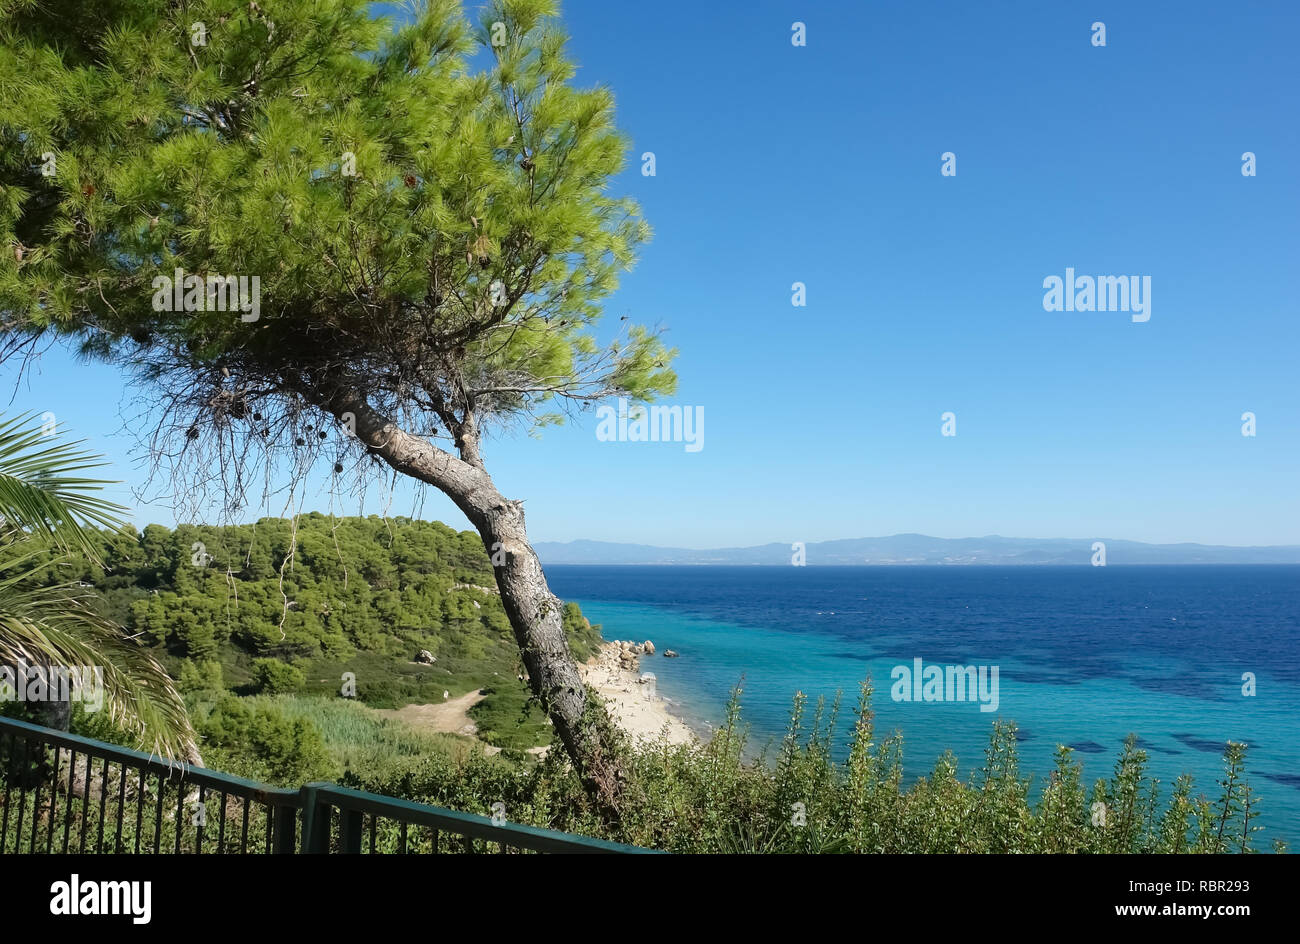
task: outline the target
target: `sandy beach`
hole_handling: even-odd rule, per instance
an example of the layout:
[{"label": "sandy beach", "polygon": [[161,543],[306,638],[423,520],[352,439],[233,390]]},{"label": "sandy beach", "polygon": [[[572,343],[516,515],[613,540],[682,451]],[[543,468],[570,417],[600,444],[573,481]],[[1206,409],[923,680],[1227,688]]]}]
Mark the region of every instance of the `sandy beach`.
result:
[{"label": "sandy beach", "polygon": [[[670,713],[666,702],[661,696],[647,697],[646,687],[640,683],[640,672],[653,670],[655,656],[639,656],[640,671],[632,671],[620,658],[620,647],[616,641],[602,644],[597,655],[578,667],[585,683],[602,697],[616,723],[637,741],[658,741],[665,733],[671,745],[697,742],[697,736],[685,722]],[[476,690],[440,703],[407,705],[400,709],[375,709],[377,714],[397,719],[423,730],[458,734],[469,737],[477,736],[477,728],[468,711],[485,696]],[[487,754],[499,753],[499,748],[484,745]],[[542,754],[547,748],[531,748],[528,753]]]},{"label": "sandy beach", "polygon": [[639,672],[653,671],[655,656],[640,656],[640,671],[633,671],[620,661],[618,643],[610,642],[602,645],[597,655],[579,668],[587,685],[601,696],[615,721],[637,741],[656,741],[665,733],[671,745],[697,742],[697,737],[686,723],[669,712],[667,705],[661,696],[647,698],[645,688],[640,682]]}]

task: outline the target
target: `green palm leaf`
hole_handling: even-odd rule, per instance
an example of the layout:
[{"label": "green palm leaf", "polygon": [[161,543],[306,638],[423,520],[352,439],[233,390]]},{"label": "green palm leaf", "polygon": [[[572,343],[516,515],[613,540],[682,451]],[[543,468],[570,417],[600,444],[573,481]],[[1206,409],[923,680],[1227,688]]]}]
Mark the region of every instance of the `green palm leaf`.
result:
[{"label": "green palm leaf", "polygon": [[19,591],[8,585],[0,589],[0,664],[15,665],[21,661],[33,666],[96,667],[102,671],[105,709],[113,721],[136,736],[141,748],[164,757],[200,764],[196,741],[183,701],[172,680],[149,652],[121,633],[121,628],[95,613],[67,587],[53,587]]},{"label": "green palm leaf", "polygon": [[25,414],[8,420],[0,420],[0,516],[10,528],[18,528],[48,538],[62,548],[77,551],[97,561],[98,556],[86,526],[120,527],[122,507],[96,494],[108,481],[83,477],[73,474],[105,465],[97,456],[77,449],[78,443],[47,442],[48,438],[32,420],[32,414]]},{"label": "green palm leaf", "polygon": [[121,507],[95,494],[107,482],[78,476],[78,472],[104,465],[96,456],[75,449],[76,444],[49,443],[28,414],[9,420],[0,419],[0,620],[0,664],[98,668],[102,672],[105,707],[113,721],[136,736],[140,747],[160,756],[200,764],[195,736],[182,699],[170,677],[149,652],[123,633],[121,628],[92,610],[93,595],[69,584],[38,586],[49,569],[81,555],[98,562],[99,556],[92,538],[91,527],[121,528]]}]

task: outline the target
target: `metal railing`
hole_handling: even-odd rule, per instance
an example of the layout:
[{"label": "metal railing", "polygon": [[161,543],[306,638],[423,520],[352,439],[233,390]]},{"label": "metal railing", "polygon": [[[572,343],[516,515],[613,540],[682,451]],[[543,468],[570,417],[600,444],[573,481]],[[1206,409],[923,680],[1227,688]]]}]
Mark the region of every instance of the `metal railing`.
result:
[{"label": "metal railing", "polygon": [[0,854],[13,853],[370,853],[645,853],[653,850],[516,824],[345,788],[331,783],[310,783],[298,789],[276,788],[209,769],[180,766],[150,755],[8,718],[0,720]]}]

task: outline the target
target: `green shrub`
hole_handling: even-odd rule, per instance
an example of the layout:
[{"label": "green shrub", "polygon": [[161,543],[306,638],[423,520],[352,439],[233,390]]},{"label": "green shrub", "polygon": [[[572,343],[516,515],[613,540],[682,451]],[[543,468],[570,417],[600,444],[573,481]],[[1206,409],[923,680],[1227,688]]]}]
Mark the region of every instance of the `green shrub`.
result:
[{"label": "green shrub", "polygon": [[197,663],[187,658],[181,666],[178,682],[178,686],[183,693],[224,690],[225,685],[221,663],[214,661],[205,661]]},{"label": "green shrub", "polygon": [[284,786],[297,786],[310,781],[327,778],[334,772],[320,734],[308,719],[301,717],[291,718],[276,706],[226,694],[222,696],[197,726],[204,741],[202,748],[207,766]]},{"label": "green shrub", "polygon": [[294,666],[276,659],[261,658],[253,661],[253,685],[256,692],[263,694],[292,694],[302,689],[306,681],[305,675],[301,670]]}]

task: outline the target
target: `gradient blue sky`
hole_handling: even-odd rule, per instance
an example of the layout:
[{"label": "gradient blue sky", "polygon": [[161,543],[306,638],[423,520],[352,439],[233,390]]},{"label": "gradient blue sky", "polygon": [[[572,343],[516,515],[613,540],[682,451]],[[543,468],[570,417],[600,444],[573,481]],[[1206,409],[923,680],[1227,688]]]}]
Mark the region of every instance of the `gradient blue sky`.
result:
[{"label": "gradient blue sky", "polygon": [[[705,449],[689,454],[678,444],[597,442],[595,417],[534,440],[517,433],[489,442],[487,462],[505,493],[525,500],[534,540],[594,539],[702,547],[920,532],[949,537],[990,534],[1243,544],[1300,543],[1300,406],[1297,402],[1300,194],[1296,48],[1300,45],[1300,5],[1292,3],[859,2],[565,2],[580,83],[612,86],[634,151],[617,187],[639,199],[656,236],[607,309],[665,327],[680,352],[678,404],[705,407]],[[113,459],[112,477],[141,483],[119,412],[124,386],[115,371],[52,351],[6,409],[53,410],[61,424]],[[1152,319],[1137,325],[1124,313],[1044,312],[1042,280],[1070,266],[1080,274],[1152,276]],[[141,503],[122,488],[137,523],[174,521],[166,502]],[[431,492],[421,514],[465,527],[457,510]],[[414,490],[400,488],[388,511],[411,514]],[[790,306],[791,282],[807,283],[808,307]],[[956,152],[958,176],[940,176],[941,152]],[[1258,177],[1241,176],[1241,152],[1257,153]],[[657,177],[640,176],[639,154],[656,153]],[[957,413],[958,436],[940,436],[942,412]],[[1258,437],[1240,435],[1240,415],[1257,413]],[[790,45],[793,21],[807,23],[808,46]],[[1089,44],[1093,21],[1106,22],[1108,46]],[[328,495],[312,493],[304,507],[329,510]],[[343,495],[335,510],[357,511],[357,499]]]}]

